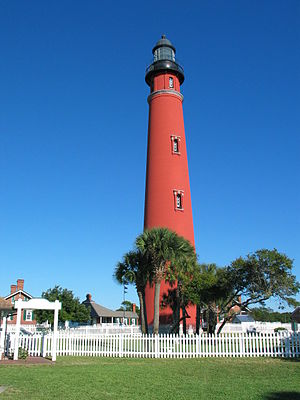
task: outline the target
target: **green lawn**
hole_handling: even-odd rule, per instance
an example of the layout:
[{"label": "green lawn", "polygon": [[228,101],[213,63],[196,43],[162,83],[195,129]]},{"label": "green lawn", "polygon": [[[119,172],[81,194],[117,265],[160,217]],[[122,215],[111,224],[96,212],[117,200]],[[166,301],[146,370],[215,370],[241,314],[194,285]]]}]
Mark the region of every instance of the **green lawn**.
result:
[{"label": "green lawn", "polygon": [[0,384],[9,387],[6,391],[0,395],[0,399],[16,399],[63,400],[118,399],[147,399],[151,400],[180,399],[199,399],[214,400],[218,399],[245,400],[257,399],[268,400],[300,400],[300,365],[298,361],[263,358],[255,359],[227,359],[223,358],[197,359],[156,359],[121,359],[74,357],[60,357],[54,365],[0,366]]}]

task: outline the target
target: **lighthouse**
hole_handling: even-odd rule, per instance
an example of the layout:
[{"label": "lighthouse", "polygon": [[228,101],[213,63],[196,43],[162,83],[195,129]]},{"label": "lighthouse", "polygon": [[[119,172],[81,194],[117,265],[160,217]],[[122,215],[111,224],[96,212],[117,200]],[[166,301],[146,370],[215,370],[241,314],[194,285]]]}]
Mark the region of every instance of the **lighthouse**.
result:
[{"label": "lighthouse", "polygon": [[[194,234],[187,154],[182,102],[183,98],[180,89],[184,79],[184,73],[183,69],[176,60],[176,50],[172,43],[163,35],[153,48],[153,61],[146,70],[145,79],[150,88],[150,93],[148,97],[149,109],[148,141],[144,224],[144,229],[150,229],[156,227],[166,227],[189,240],[194,246]],[[145,294],[148,324],[153,326],[154,310],[154,288],[148,284]],[[167,307],[160,310],[160,327],[167,326],[172,323],[172,310]],[[190,316],[187,320],[187,326],[195,324],[195,310],[193,306],[187,311]],[[170,287],[167,282],[162,282],[160,297],[161,301],[164,294],[167,294]]]}]

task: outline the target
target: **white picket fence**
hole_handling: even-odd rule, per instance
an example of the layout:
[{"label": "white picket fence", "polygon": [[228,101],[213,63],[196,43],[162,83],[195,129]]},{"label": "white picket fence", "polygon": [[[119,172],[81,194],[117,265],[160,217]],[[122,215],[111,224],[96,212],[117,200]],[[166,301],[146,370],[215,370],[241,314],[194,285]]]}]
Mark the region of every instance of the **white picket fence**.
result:
[{"label": "white picket fence", "polygon": [[[184,336],[172,335],[96,334],[79,334],[59,332],[57,339],[57,356],[86,356],[119,357],[158,358],[176,358],[209,357],[300,357],[300,333],[289,334],[285,332],[253,334],[239,333],[226,333],[218,335],[188,335]],[[19,347],[27,349],[30,356],[51,356],[52,334],[35,334],[33,335],[21,335],[19,339]],[[14,335],[10,333],[8,343],[8,352],[12,352],[14,341]]]}]

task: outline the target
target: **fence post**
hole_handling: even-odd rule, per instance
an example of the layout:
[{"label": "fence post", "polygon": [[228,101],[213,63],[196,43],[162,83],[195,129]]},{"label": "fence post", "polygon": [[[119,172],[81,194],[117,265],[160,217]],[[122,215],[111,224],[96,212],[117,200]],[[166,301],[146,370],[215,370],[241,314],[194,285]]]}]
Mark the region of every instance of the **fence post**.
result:
[{"label": "fence post", "polygon": [[158,352],[159,348],[158,350],[159,344],[159,336],[157,333],[155,336],[155,358],[158,358],[159,350]]},{"label": "fence post", "polygon": [[43,334],[42,339],[42,357],[45,358],[46,356],[46,345],[45,334]]},{"label": "fence post", "polygon": [[119,357],[123,357],[123,334],[121,334],[123,333],[119,334]]}]

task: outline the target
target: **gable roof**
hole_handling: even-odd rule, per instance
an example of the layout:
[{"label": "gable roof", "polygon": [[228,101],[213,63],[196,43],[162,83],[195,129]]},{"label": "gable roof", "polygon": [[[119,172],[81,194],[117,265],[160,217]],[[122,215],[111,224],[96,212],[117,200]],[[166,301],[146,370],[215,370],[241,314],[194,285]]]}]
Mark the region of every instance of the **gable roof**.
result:
[{"label": "gable roof", "polygon": [[232,321],[234,323],[251,322],[255,322],[254,318],[250,315],[246,314],[242,315],[244,314],[240,315],[235,315],[235,316]]},{"label": "gable roof", "polygon": [[[86,307],[90,307],[91,309],[91,317],[106,317],[113,318],[111,317],[120,318],[124,317],[124,311],[117,311],[111,310],[103,306],[98,304],[93,301],[86,300],[82,302]],[[125,311],[125,318],[134,318],[138,319],[138,314],[134,312],[130,311]]]},{"label": "gable roof", "polygon": [[20,294],[19,293],[24,295],[24,296],[29,298],[30,299],[34,298],[28,293],[21,289],[20,289],[16,291],[12,293],[11,293],[5,297],[3,298],[6,300],[16,295],[16,294]]}]

